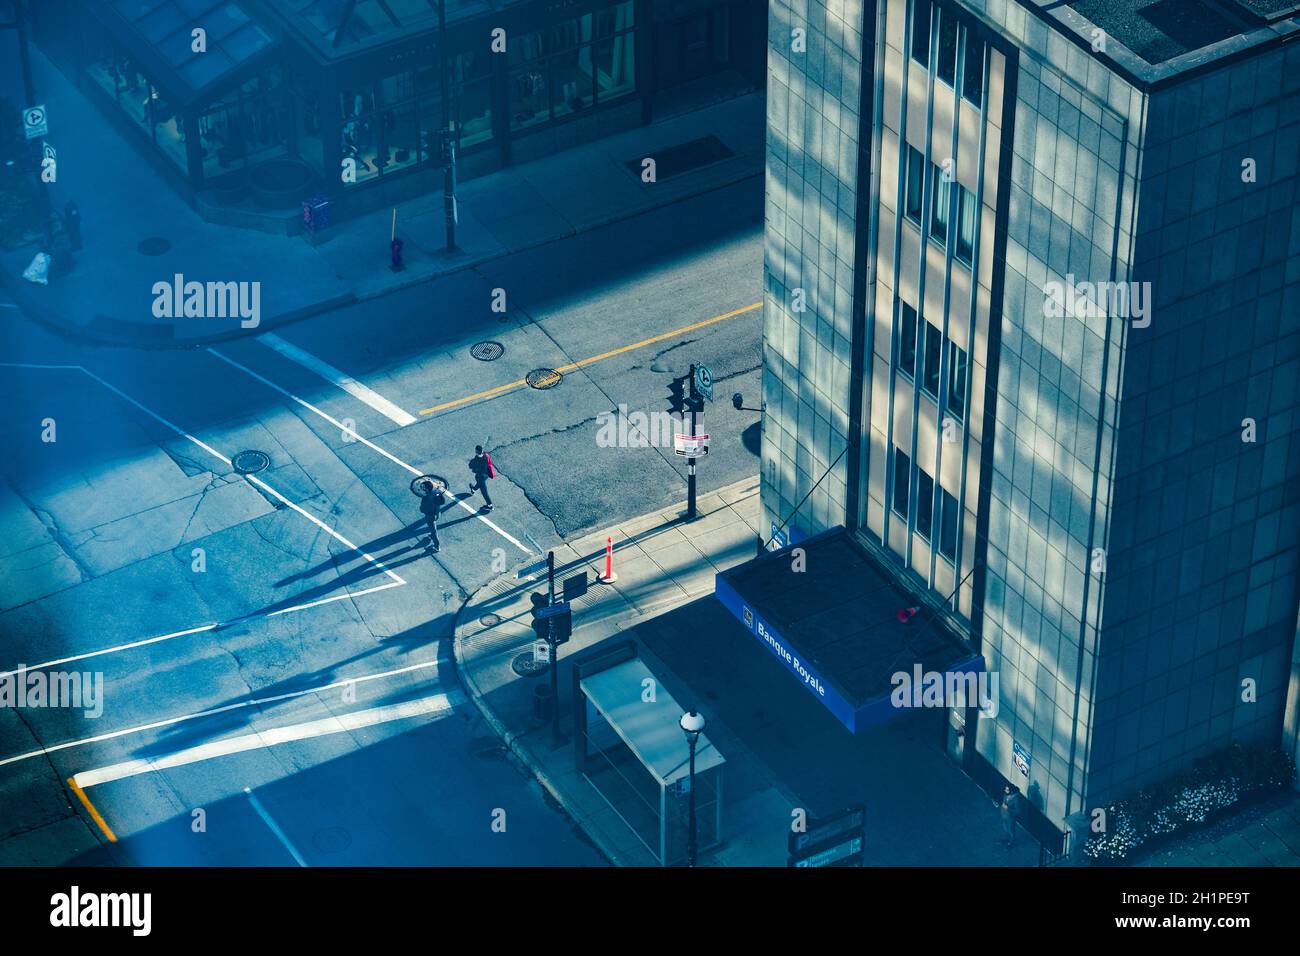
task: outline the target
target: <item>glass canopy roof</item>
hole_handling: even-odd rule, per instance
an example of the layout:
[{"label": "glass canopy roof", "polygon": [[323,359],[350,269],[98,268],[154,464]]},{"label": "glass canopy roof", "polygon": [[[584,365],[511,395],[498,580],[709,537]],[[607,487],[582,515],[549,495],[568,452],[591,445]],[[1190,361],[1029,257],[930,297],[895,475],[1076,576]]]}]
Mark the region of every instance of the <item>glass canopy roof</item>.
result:
[{"label": "glass canopy roof", "polygon": [[[167,75],[156,78],[170,87],[170,92],[188,102],[198,97],[203,91],[229,77],[251,60],[275,44],[275,38],[248,15],[239,4],[230,0],[109,0],[108,7],[127,28],[122,38],[137,56],[155,70],[162,69]],[[192,30],[197,27],[206,30],[206,52],[196,53],[192,48]]]},{"label": "glass canopy roof", "polygon": [[[400,36],[408,36],[437,24],[438,0],[278,0],[275,4],[320,50],[334,53],[385,41]],[[454,0],[448,0],[448,17],[465,4]]]}]

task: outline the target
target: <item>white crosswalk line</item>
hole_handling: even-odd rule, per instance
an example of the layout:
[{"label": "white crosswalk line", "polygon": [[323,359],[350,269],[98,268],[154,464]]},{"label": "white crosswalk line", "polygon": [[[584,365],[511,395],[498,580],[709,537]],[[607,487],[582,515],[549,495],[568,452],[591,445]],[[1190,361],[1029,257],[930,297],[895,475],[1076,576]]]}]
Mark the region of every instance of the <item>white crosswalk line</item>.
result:
[{"label": "white crosswalk line", "polygon": [[435,714],[444,714],[451,709],[451,703],[444,693],[415,700],[366,709],[359,711],[212,741],[159,757],[131,760],[75,774],[73,778],[82,789],[151,772],[174,768],[226,756],[327,735],[348,732],[398,720]]},{"label": "white crosswalk line", "polygon": [[[246,374],[322,418],[412,475],[419,477],[423,472],[384,449],[316,406],[283,388],[279,385],[213,348],[207,348],[210,354]],[[455,498],[455,503],[526,554],[532,553],[527,547],[463,499]],[[529,536],[538,551],[541,546]]]},{"label": "white crosswalk line", "polygon": [[289,359],[308,369],[347,392],[401,426],[414,424],[418,419],[378,393],[313,355],[272,333],[266,333],[257,337],[258,341]]}]

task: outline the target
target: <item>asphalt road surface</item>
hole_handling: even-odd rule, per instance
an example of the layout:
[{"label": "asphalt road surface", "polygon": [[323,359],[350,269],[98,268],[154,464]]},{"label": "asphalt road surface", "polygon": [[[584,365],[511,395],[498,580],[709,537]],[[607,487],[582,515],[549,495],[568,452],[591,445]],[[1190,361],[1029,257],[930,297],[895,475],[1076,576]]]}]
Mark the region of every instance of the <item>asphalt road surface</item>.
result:
[{"label": "asphalt road surface", "polygon": [[[382,298],[211,350],[147,352],[73,346],[36,329],[0,305],[0,579],[0,681],[68,673],[85,680],[83,707],[0,707],[0,864],[104,862],[162,865],[600,865],[603,861],[512,760],[459,691],[449,658],[451,622],[464,596],[505,570],[538,557],[563,538],[680,502],[686,497],[684,462],[668,447],[605,447],[599,439],[602,412],[666,412],[669,380],[699,361],[713,368],[717,400],[699,422],[713,444],[698,470],[701,494],[758,472],[758,414],[731,408],[733,391],[759,405],[762,183],[755,180]],[[441,552],[426,552],[411,480],[426,472],[446,477],[456,498],[441,521]],[[490,514],[467,492],[474,444],[488,446],[499,471]],[[496,342],[500,357],[479,362],[470,347]]]}]

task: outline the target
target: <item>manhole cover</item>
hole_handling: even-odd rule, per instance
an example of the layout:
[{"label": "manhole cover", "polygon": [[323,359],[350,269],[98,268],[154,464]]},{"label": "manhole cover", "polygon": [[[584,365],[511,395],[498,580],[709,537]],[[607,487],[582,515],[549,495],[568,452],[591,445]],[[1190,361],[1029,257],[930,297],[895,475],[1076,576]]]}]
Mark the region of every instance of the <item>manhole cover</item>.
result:
[{"label": "manhole cover", "polygon": [[485,341],[474,344],[471,348],[470,351],[471,356],[478,360],[488,362],[493,361],[501,357],[504,352],[504,347],[501,343],[494,341]]},{"label": "manhole cover", "polygon": [[544,368],[531,370],[524,379],[530,387],[540,390],[550,389],[559,384],[562,379],[562,374],[554,369]]},{"label": "manhole cover", "polygon": [[419,497],[425,497],[429,484],[436,486],[441,486],[445,492],[448,487],[446,478],[437,475],[429,474],[419,476],[412,480],[410,484],[410,489],[412,493]]},{"label": "manhole cover", "polygon": [[164,254],[170,250],[172,244],[168,239],[160,237],[148,237],[138,243],[137,248],[138,252],[146,256],[159,256]]},{"label": "manhole cover", "polygon": [[328,853],[336,853],[341,852],[349,847],[351,843],[351,836],[348,831],[340,827],[331,827],[317,831],[313,837],[313,843],[320,851]]},{"label": "manhole cover", "polygon": [[501,617],[494,613],[489,613],[480,617],[479,622],[485,627],[494,627],[501,623]]},{"label": "manhole cover", "polygon": [[528,651],[517,655],[512,662],[512,668],[518,675],[528,677],[537,676],[548,671],[549,663],[535,661],[532,652]]},{"label": "manhole cover", "polygon": [[257,473],[268,467],[270,463],[269,456],[261,451],[251,450],[238,452],[232,459],[232,466],[237,473],[245,475]]}]

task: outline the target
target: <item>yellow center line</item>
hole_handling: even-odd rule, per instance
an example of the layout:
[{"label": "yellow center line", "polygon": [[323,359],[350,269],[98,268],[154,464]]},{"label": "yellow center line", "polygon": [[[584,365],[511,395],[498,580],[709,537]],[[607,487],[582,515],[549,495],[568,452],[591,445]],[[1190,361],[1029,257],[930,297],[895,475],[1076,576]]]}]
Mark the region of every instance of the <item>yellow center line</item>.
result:
[{"label": "yellow center line", "polygon": [[80,786],[76,783],[74,778],[68,777],[67,783],[91,816],[94,821],[101,829],[110,842],[117,842],[117,837]]},{"label": "yellow center line", "polygon": [[[574,362],[556,369],[562,375],[609,358],[751,312],[761,308],[763,303],[760,301],[710,318],[584,359]],[[492,397],[527,385],[525,378],[511,382],[420,411],[419,415],[428,415]]]}]

